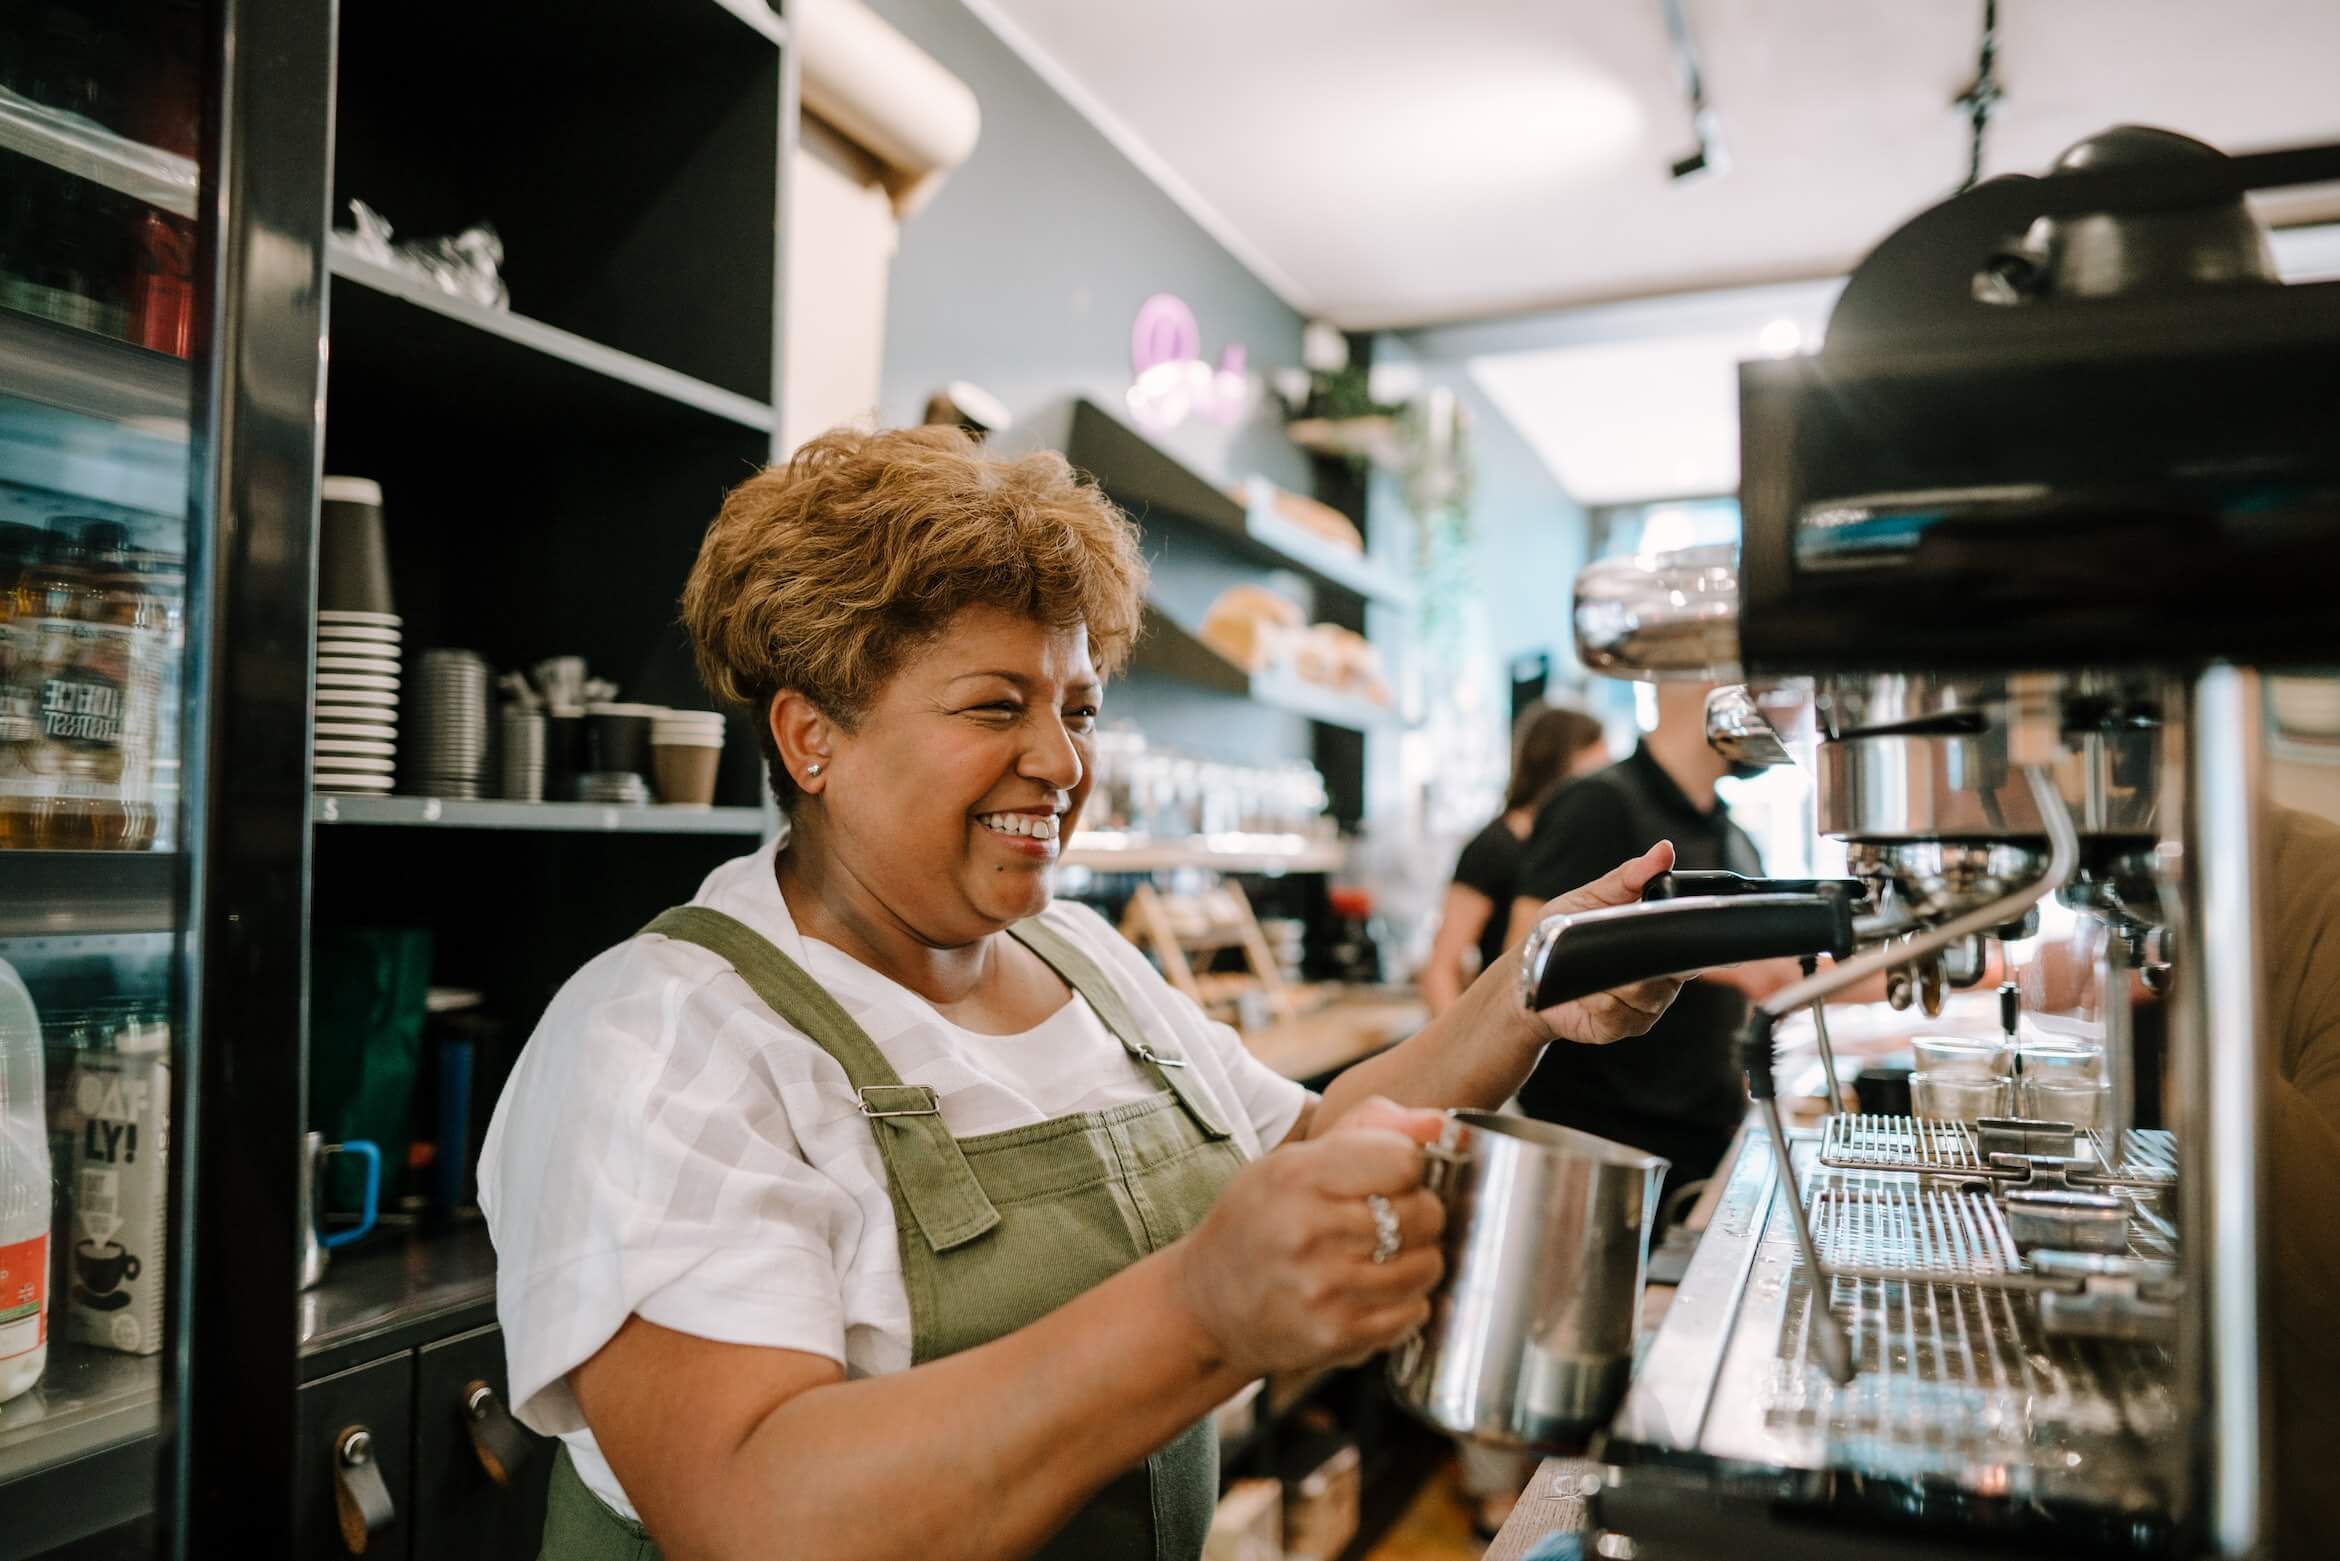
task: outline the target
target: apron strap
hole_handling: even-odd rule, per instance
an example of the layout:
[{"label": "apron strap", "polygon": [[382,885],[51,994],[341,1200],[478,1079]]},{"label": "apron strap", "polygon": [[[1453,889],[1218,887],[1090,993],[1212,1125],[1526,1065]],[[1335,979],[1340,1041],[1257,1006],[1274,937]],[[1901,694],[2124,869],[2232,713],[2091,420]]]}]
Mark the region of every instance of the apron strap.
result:
[{"label": "apron strap", "polygon": [[942,1120],[937,1096],[930,1087],[904,1084],[868,1035],[820,984],[779,948],[737,919],[704,906],[679,906],[660,914],[642,931],[701,946],[725,960],[769,1008],[808,1037],[842,1067],[871,1126],[893,1185],[898,1188],[932,1250],[943,1252],[970,1242],[1000,1223],[1001,1219]]},{"label": "apron strap", "polygon": [[1130,1054],[1162,1080],[1176,1095],[1192,1119],[1208,1138],[1221,1141],[1231,1136],[1208,1093],[1185,1057],[1173,1052],[1163,1052],[1148,1042],[1124,1003],[1120,991],[1093,960],[1058,931],[1035,917],[1012,925],[1008,931],[1045,962],[1083,998]]}]

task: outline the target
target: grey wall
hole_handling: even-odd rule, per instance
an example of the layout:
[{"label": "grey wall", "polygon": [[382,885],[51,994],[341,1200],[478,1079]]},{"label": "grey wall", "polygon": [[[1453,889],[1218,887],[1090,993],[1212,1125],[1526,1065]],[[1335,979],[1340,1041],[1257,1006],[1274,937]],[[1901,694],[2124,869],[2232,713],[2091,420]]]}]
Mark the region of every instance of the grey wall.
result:
[{"label": "grey wall", "polygon": [[[979,100],[983,128],[975,151],[926,208],[904,223],[889,290],[879,416],[887,425],[917,421],[930,392],[953,379],[970,380],[1000,396],[1019,420],[1009,448],[1062,447],[1072,396],[1088,395],[1117,410],[1131,379],[1130,331],[1138,306],[1154,292],[1173,292],[1194,309],[1207,358],[1242,342],[1254,375],[1297,361],[1302,319],[1216,242],[956,0],[869,0],[874,10],[968,84]],[[1133,719],[1158,743],[1229,759],[1306,757],[1310,729],[1299,717],[1152,678],[1130,677],[1113,691],[1109,719]],[[1203,473],[1228,483],[1254,472],[1306,492],[1307,464],[1263,406],[1237,429],[1196,421],[1156,438]],[[1260,573],[1185,528],[1157,524],[1146,535],[1160,598],[1192,628],[1223,585]]]},{"label": "grey wall", "polygon": [[[1211,238],[957,0],[870,0],[871,8],[963,80],[978,97],[982,124],[977,149],[928,206],[904,224],[890,286],[880,414],[886,424],[916,421],[930,391],[953,379],[971,380],[1001,397],[1041,444],[1061,442],[1058,414],[1074,392],[1092,394],[1117,408],[1130,380],[1129,333],[1139,304],[1163,290],[1184,298],[1197,316],[1205,356],[1214,360],[1230,341],[1244,344],[1255,373],[1297,361],[1301,318]],[[1306,463],[1262,411],[1238,431],[1192,422],[1161,440],[1200,468],[1230,480],[1256,472],[1306,491]]]}]

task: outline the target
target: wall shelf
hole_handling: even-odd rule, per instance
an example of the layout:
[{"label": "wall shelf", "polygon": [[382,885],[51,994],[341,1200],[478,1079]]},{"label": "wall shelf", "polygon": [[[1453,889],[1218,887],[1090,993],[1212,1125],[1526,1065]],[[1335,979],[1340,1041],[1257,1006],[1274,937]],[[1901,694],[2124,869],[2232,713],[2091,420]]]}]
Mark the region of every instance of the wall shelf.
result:
[{"label": "wall shelf", "polygon": [[312,816],[316,824],[597,833],[761,836],[767,828],[764,809],[750,807],[683,808],[658,806],[629,806],[576,802],[470,801],[414,796],[368,796],[319,793],[312,798]]},{"label": "wall shelf", "polygon": [[0,147],[188,219],[195,214],[199,174],[194,160],[126,138],[90,121],[64,114],[0,87]]},{"label": "wall shelf", "polygon": [[707,415],[767,435],[777,426],[772,406],[515,313],[485,308],[359,254],[349,239],[337,233],[328,244],[334,373],[378,372],[413,390],[417,404],[441,404],[449,393],[499,398],[499,416],[520,415],[606,425]]},{"label": "wall shelf", "polygon": [[1132,654],[1131,669],[1177,680],[1193,686],[1248,699],[1330,725],[1361,732],[1396,725],[1399,718],[1393,709],[1308,681],[1280,668],[1254,674],[1228,660],[1150,602],[1144,612],[1144,630]]},{"label": "wall shelf", "polygon": [[1232,544],[1237,550],[1271,567],[1295,570],[1321,585],[1391,605],[1410,606],[1416,597],[1412,587],[1364,557],[1327,541],[1279,516],[1270,504],[1246,502],[1194,471],[1092,400],[1075,401],[1066,459],[1091,475],[1112,499],[1145,525],[1156,515],[1177,516]]},{"label": "wall shelf", "polygon": [[1103,872],[1143,873],[1179,869],[1199,869],[1227,873],[1314,873],[1338,871],[1346,862],[1345,846],[1339,841],[1318,841],[1295,835],[1233,834],[1158,840],[1112,832],[1083,830],[1063,852],[1060,863]]}]

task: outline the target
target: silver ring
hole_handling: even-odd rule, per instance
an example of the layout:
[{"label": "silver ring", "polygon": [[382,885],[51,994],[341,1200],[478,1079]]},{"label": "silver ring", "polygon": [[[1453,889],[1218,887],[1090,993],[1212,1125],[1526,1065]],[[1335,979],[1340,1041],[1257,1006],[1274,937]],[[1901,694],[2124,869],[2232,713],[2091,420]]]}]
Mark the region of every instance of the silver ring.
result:
[{"label": "silver ring", "polygon": [[1375,1243],[1371,1260],[1377,1265],[1386,1264],[1398,1254],[1402,1246],[1399,1219],[1390,1201],[1381,1194],[1368,1194],[1365,1200],[1375,1226]]}]

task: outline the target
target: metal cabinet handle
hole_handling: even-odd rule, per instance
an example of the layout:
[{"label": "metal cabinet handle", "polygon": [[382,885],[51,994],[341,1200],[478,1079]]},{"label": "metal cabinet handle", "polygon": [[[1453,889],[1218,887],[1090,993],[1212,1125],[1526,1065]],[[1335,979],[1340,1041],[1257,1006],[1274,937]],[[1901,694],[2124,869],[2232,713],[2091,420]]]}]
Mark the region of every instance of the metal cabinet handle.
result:
[{"label": "metal cabinet handle", "polygon": [[494,1390],[485,1382],[475,1378],[464,1387],[462,1407],[474,1451],[487,1475],[500,1486],[510,1486],[515,1475],[534,1452],[534,1444],[514,1420]]},{"label": "metal cabinet handle", "polygon": [[335,1492],[338,1521],[344,1543],[352,1555],[364,1555],[370,1538],[388,1528],[395,1518],[395,1509],[376,1458],[373,1434],[361,1424],[344,1428],[335,1439]]}]

